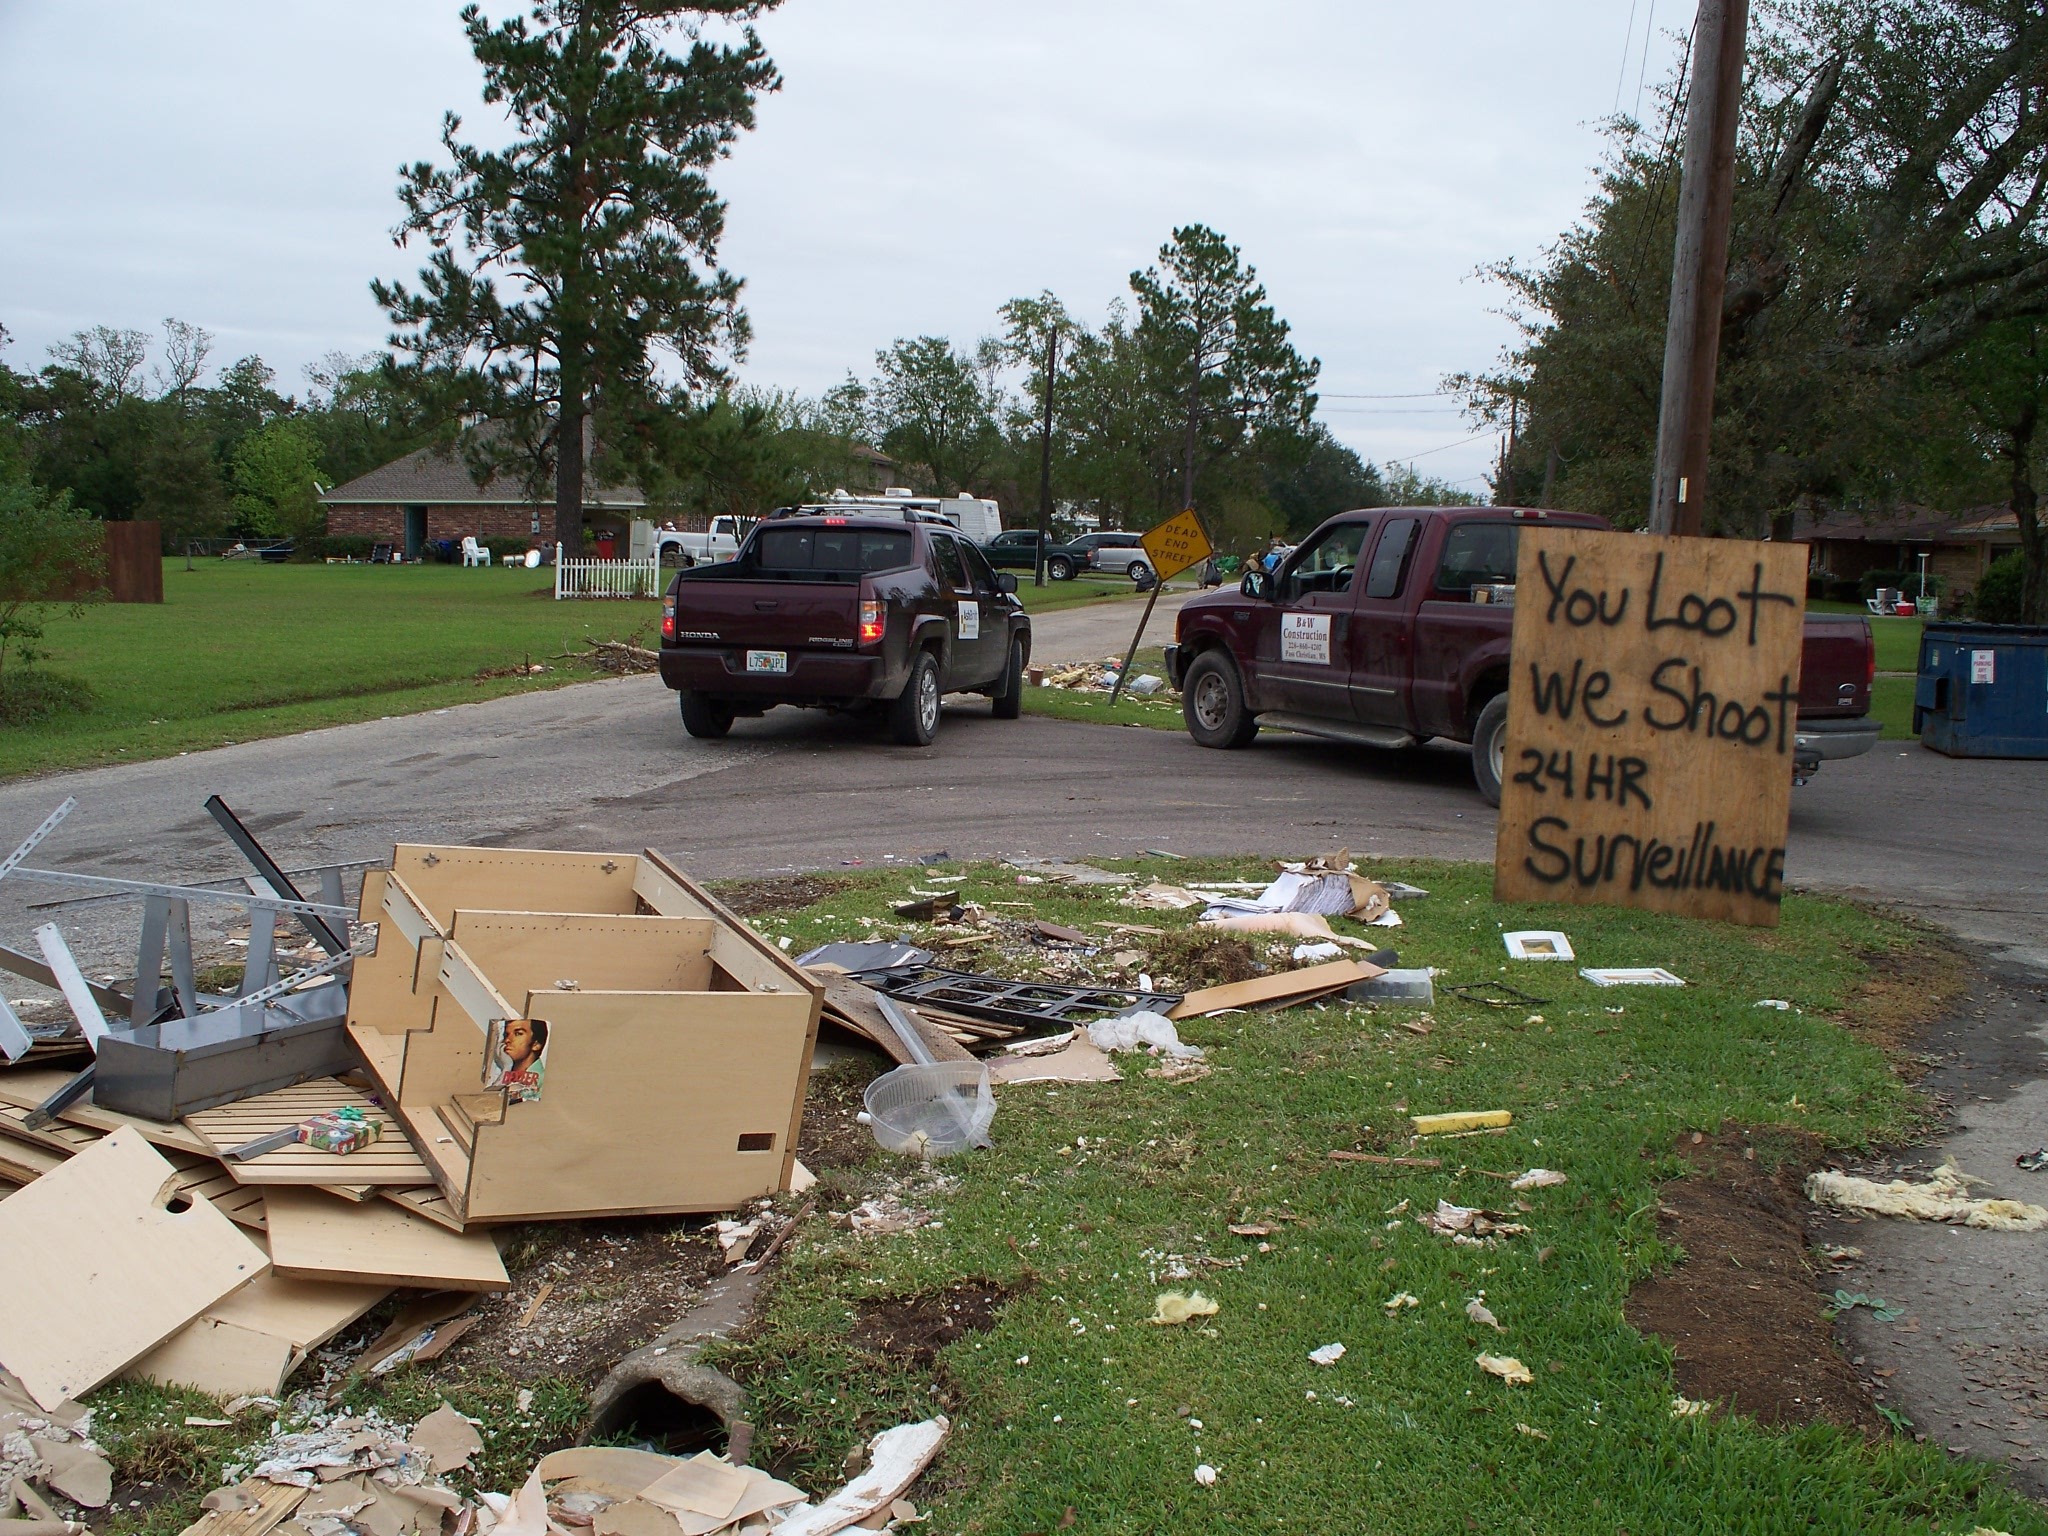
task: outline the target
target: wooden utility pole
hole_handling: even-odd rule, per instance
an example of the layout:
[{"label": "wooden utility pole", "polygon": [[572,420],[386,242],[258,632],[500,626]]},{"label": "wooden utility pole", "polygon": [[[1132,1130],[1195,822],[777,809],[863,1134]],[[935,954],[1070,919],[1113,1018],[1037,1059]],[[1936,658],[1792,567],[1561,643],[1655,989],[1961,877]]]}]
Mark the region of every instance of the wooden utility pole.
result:
[{"label": "wooden utility pole", "polygon": [[1059,332],[1056,324],[1048,328],[1041,438],[1041,485],[1038,521],[1039,536],[1035,562],[1035,586],[1044,587],[1046,580],[1046,548],[1050,541],[1053,506],[1051,479],[1054,390]]},{"label": "wooden utility pole", "polygon": [[1741,102],[1748,0],[1700,0],[1695,26],[1665,350],[1654,490],[1649,526],[1653,533],[1697,536],[1702,532],[1722,307],[1726,281],[1737,132]]}]

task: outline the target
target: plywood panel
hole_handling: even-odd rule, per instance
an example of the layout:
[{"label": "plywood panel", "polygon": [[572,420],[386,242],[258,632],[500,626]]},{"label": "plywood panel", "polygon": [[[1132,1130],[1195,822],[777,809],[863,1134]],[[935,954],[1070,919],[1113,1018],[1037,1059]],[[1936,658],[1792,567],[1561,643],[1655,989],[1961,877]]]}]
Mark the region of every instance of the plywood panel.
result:
[{"label": "plywood panel", "polygon": [[0,1205],[0,1330],[0,1361],[19,1378],[45,1408],[94,1388],[265,1269],[263,1251],[205,1200],[184,1202],[167,1195],[176,1171],[138,1133],[117,1130]]},{"label": "plywood panel", "polygon": [[381,1200],[356,1207],[338,1203],[315,1192],[284,1186],[265,1191],[272,1264],[278,1273],[298,1278],[461,1290],[489,1291],[509,1288],[509,1279],[495,1245],[486,1234],[456,1234]]},{"label": "plywood panel", "polygon": [[348,1019],[351,1025],[360,1023],[384,1033],[402,1035],[406,1030],[426,1027],[430,1001],[414,992],[419,943],[408,931],[415,926],[406,919],[415,909],[385,870],[365,871],[360,908],[361,920],[378,924],[376,950],[354,962],[350,987]]},{"label": "plywood panel", "polygon": [[188,1387],[223,1398],[279,1394],[286,1377],[302,1356],[289,1342],[264,1332],[202,1316],[175,1334],[124,1373],[128,1379]]},{"label": "plywood panel", "polygon": [[708,989],[712,975],[711,946],[716,926],[710,919],[464,910],[457,912],[450,937],[503,995],[514,999],[529,991],[572,990],[691,991]]},{"label": "plywood panel", "polygon": [[[58,1118],[63,1122],[105,1132],[126,1126],[134,1129],[153,1145],[201,1153],[208,1151],[204,1142],[182,1124],[151,1121],[96,1106],[88,1095],[84,1100],[65,1109]],[[72,1077],[71,1071],[45,1068],[19,1068],[0,1074],[0,1104],[23,1109],[33,1109]]]},{"label": "plywood panel", "polygon": [[431,1184],[432,1178],[393,1113],[368,1095],[334,1078],[313,1080],[189,1116],[186,1123],[218,1155],[254,1139],[294,1126],[316,1115],[352,1108],[383,1122],[381,1139],[358,1151],[343,1156],[296,1144],[244,1161],[226,1162],[227,1172],[244,1184],[336,1184],[367,1186]]},{"label": "plywood panel", "polygon": [[[503,1125],[478,1125],[464,1215],[471,1220],[593,1212],[720,1210],[784,1186],[794,1117],[805,1086],[814,1019],[808,998],[737,993],[585,993],[552,996],[546,1081],[540,1099],[508,1105]],[[740,1152],[739,1138],[764,1133],[772,1137],[767,1150]]]},{"label": "plywood panel", "polygon": [[1594,530],[1532,527],[1523,530],[1519,552],[1503,792],[1497,837],[1495,895],[1501,901],[1557,901],[1628,906],[1759,925],[1776,925],[1781,898],[1799,689],[1806,553],[1803,545],[1613,534]]},{"label": "plywood panel", "polygon": [[446,932],[457,909],[631,914],[635,909],[633,858],[614,854],[492,848],[400,845],[394,851],[393,872],[402,878]]}]

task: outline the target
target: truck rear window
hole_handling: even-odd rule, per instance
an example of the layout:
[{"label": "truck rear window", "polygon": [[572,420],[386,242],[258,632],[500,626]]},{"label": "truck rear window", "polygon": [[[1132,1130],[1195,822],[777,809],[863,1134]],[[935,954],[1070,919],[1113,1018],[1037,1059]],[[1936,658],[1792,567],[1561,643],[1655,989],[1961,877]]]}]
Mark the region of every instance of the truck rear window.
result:
[{"label": "truck rear window", "polygon": [[1469,593],[1473,585],[1515,582],[1519,527],[1511,523],[1463,522],[1452,527],[1446,537],[1434,584],[1439,591]]},{"label": "truck rear window", "polygon": [[913,564],[911,535],[906,531],[852,527],[795,527],[762,529],[755,544],[754,563],[764,572],[810,573],[827,572],[862,574],[896,570]]}]

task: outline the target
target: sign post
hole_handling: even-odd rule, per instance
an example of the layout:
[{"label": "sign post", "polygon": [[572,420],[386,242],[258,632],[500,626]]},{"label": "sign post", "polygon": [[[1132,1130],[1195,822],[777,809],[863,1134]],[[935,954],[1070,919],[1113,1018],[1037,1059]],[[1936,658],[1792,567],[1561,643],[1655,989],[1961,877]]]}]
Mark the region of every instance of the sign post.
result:
[{"label": "sign post", "polygon": [[1499,901],[1558,901],[1635,907],[1760,926],[1778,923],[1793,772],[1807,553],[1803,545],[1618,534],[1599,530],[1524,527],[1520,540],[1494,894]]},{"label": "sign post", "polygon": [[1191,506],[1144,534],[1140,542],[1153,569],[1154,581],[1132,642],[1112,689],[1110,702],[1113,706],[1117,701],[1164,582],[1210,557],[1214,550]]}]

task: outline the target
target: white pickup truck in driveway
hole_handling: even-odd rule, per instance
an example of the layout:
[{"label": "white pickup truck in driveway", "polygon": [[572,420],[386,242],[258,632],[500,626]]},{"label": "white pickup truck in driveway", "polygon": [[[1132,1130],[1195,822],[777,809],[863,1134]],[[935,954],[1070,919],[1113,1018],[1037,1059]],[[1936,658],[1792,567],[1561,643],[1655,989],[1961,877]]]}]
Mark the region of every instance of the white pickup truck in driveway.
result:
[{"label": "white pickup truck in driveway", "polygon": [[689,532],[672,529],[658,529],[654,535],[653,550],[658,561],[672,548],[680,553],[686,566],[727,561],[735,557],[751,521],[728,515],[712,517],[707,532]]}]

